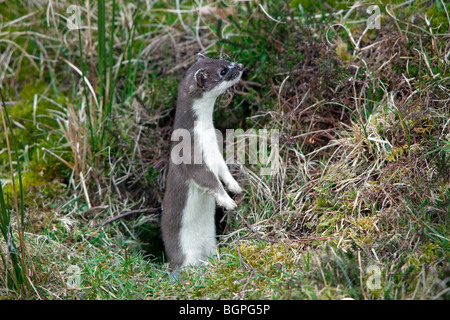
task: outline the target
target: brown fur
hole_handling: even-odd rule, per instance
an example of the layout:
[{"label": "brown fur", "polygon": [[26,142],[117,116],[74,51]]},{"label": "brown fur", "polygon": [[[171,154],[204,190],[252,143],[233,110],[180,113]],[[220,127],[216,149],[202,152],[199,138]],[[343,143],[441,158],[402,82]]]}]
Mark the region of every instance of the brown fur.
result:
[{"label": "brown fur", "polygon": [[[188,182],[193,181],[200,187],[210,194],[219,193],[227,193],[218,178],[203,164],[186,164],[182,163],[176,166],[170,158],[169,169],[166,181],[166,189],[163,204],[163,213],[161,219],[161,224],[163,240],[167,257],[170,262],[170,267],[174,268],[182,265],[185,258],[180,248],[179,237],[180,227],[181,229],[182,214],[186,201],[188,190]],[[204,92],[207,92],[214,88],[220,81],[218,74],[222,68],[230,66],[230,62],[223,60],[215,60],[199,55],[197,62],[189,68],[184,79],[179,86],[175,119],[173,129],[175,130],[180,128],[185,129],[190,131],[192,138],[194,134],[193,130],[196,117],[192,109],[194,100],[201,98]],[[229,72],[228,78],[236,77],[236,71]],[[194,143],[194,139],[191,139],[191,150],[192,154],[195,147]],[[240,71],[242,70],[242,65],[239,65]],[[172,147],[179,142],[174,142]]]}]

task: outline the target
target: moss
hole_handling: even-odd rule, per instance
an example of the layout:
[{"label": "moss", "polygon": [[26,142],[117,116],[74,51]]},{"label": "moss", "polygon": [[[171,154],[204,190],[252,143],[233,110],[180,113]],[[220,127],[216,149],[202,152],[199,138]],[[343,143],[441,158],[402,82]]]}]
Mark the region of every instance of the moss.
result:
[{"label": "moss", "polygon": [[404,149],[406,148],[402,147],[394,147],[390,153],[389,153],[385,159],[386,161],[391,162],[395,162],[401,157],[405,154]]},{"label": "moss", "polygon": [[[434,1],[431,6],[429,6],[425,13],[430,21],[431,27],[435,30],[434,33],[444,33],[448,32],[450,26],[446,12],[450,12],[450,4],[444,2],[438,1]],[[447,10],[443,7],[445,5]]]},{"label": "moss", "polygon": [[316,200],[316,204],[315,202],[317,208],[326,208],[330,207],[330,203],[329,205],[328,200],[322,197],[320,197]]},{"label": "moss", "polygon": [[[321,215],[316,226],[316,232],[320,234],[325,234],[330,235],[334,233],[337,225],[338,227],[345,216],[343,213],[336,212],[331,210],[323,213]],[[313,226],[312,224],[311,227]]]},{"label": "moss", "polygon": [[342,41],[338,41],[336,45],[336,53],[340,59],[344,60],[345,61],[349,61],[353,59],[353,58],[348,50],[348,45],[341,40]]},{"label": "moss", "polygon": [[[21,162],[23,166],[22,171],[26,167],[37,176],[39,175],[42,179],[51,180],[58,176],[64,177],[70,174],[70,169],[63,165],[60,160],[46,153],[43,149],[53,150],[57,149],[61,153],[61,157],[70,162],[72,161],[70,148],[61,146],[60,141],[61,135],[58,131],[59,125],[50,111],[58,108],[48,101],[43,99],[38,103],[36,108],[33,107],[34,94],[42,94],[43,90],[43,86],[35,86],[31,84],[26,84],[22,89],[21,94],[24,99],[16,104],[8,107],[8,113],[13,124],[13,130]],[[0,156],[0,166],[6,167],[9,162],[9,157],[7,152],[3,152]],[[5,132],[3,130],[0,134],[0,149],[7,149]],[[61,96],[55,99],[55,103],[65,104],[65,98]],[[11,141],[9,130],[8,132],[9,140]]]},{"label": "moss", "polygon": [[[36,198],[39,197],[42,203],[49,202],[57,196],[62,196],[67,190],[67,186],[56,180],[51,181],[47,179],[35,172],[31,171],[22,173],[22,184],[24,196],[24,205],[34,207],[36,203]],[[14,193],[12,181],[8,181],[3,188],[5,198],[10,200],[14,199]],[[20,186],[17,173],[15,176],[15,181],[14,185],[16,194],[20,194]]]},{"label": "moss", "polygon": [[239,243],[239,250],[242,257],[250,267],[255,268],[261,271],[267,272],[271,271],[276,273],[280,272],[275,269],[286,268],[290,268],[294,267],[293,258],[298,247],[296,244],[272,243],[259,242],[255,243],[250,242],[248,243]]}]

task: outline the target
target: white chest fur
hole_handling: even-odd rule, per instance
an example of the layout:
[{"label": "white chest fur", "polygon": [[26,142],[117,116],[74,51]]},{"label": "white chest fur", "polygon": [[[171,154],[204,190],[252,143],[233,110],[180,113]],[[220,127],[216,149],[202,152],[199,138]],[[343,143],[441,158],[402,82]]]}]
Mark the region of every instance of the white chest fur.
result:
[{"label": "white chest fur", "polygon": [[207,96],[194,102],[193,109],[196,115],[197,119],[194,124],[194,139],[196,148],[194,150],[194,162],[198,164],[205,164],[210,171],[214,173],[217,177],[219,176],[221,167],[223,160],[223,156],[220,151],[217,139],[216,131],[213,125],[212,114],[216,98]]},{"label": "white chest fur", "polygon": [[214,254],[216,249],[215,218],[215,199],[210,195],[204,192],[200,189],[191,181],[189,184],[185,207],[183,211],[179,239],[182,252],[185,258],[183,267],[191,265],[198,265],[201,261]]},{"label": "white chest fur", "polygon": [[[185,205],[182,216],[180,235],[180,243],[182,251],[185,257],[184,266],[199,264],[203,259],[214,254],[216,249],[215,226],[215,201],[214,197],[198,187],[194,181],[190,181],[188,187],[188,192]],[[194,156],[194,163],[203,164],[217,177],[219,176],[221,160],[223,163],[223,158],[219,150],[212,118],[213,109],[216,98],[208,95],[202,99],[196,100],[193,105],[193,109],[197,120],[194,124],[194,139],[195,143]]]}]

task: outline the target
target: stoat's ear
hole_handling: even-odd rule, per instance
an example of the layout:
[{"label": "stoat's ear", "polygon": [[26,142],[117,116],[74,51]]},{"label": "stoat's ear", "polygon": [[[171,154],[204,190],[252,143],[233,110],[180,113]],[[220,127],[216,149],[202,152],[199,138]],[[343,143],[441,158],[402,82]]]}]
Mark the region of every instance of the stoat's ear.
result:
[{"label": "stoat's ear", "polygon": [[197,61],[207,58],[206,56],[201,53],[198,53],[197,57]]},{"label": "stoat's ear", "polygon": [[195,80],[200,88],[204,88],[205,86],[206,81],[208,77],[208,74],[206,73],[206,69],[202,68],[198,70],[197,70],[194,75]]}]

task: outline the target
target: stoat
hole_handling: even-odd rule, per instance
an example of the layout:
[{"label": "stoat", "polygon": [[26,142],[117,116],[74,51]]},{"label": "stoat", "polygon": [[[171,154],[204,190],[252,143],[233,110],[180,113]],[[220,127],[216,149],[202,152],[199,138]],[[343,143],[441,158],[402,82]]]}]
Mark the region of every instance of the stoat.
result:
[{"label": "stoat", "polygon": [[[224,186],[233,193],[241,193],[242,189],[231,174],[220,151],[213,123],[213,110],[217,97],[240,80],[243,70],[243,64],[209,58],[199,54],[196,62],[188,70],[178,89],[178,93],[172,140],[172,146],[162,210],[161,223],[162,236],[166,254],[172,269],[194,265],[198,265],[208,257],[216,253],[216,242],[215,215],[216,203],[228,210],[232,210],[236,207],[236,203],[226,192]],[[179,142],[190,147],[183,149],[184,154],[180,156]],[[190,141],[186,144],[186,137],[185,133],[189,134]]]}]

